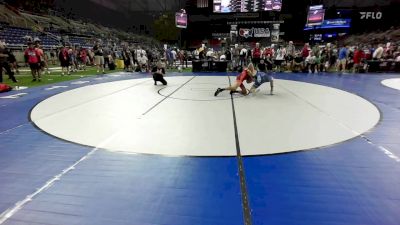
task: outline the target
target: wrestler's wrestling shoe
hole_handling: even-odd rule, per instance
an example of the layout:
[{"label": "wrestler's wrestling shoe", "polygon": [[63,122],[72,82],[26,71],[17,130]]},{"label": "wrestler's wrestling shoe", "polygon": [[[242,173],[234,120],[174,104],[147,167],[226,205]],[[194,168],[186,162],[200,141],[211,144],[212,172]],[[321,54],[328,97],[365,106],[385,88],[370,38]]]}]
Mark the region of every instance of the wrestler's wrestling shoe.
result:
[{"label": "wrestler's wrestling shoe", "polygon": [[216,96],[223,91],[221,88],[219,88],[215,91],[214,96]]}]

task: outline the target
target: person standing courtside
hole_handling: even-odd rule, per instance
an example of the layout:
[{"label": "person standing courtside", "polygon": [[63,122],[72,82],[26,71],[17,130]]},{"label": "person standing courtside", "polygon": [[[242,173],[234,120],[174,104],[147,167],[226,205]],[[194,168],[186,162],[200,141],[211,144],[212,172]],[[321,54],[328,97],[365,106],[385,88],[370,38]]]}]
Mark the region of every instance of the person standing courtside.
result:
[{"label": "person standing courtside", "polygon": [[259,63],[260,63],[261,56],[262,52],[260,47],[260,43],[256,43],[256,45],[252,52],[252,59],[253,65],[257,68]]},{"label": "person standing courtside", "polygon": [[100,72],[101,69],[103,74],[105,73],[104,64],[104,59],[103,50],[99,43],[100,42],[96,42],[95,46],[93,48],[94,53],[95,57],[95,63],[97,67],[97,73],[101,73]]},{"label": "person standing courtside", "polygon": [[237,70],[240,64],[240,52],[241,50],[238,44],[235,44],[234,47],[233,52],[232,56],[233,54],[233,70]]},{"label": "person standing courtside", "polygon": [[31,73],[33,78],[33,82],[38,80],[39,82],[41,81],[40,64],[40,54],[38,50],[35,47],[33,43],[34,42],[28,42],[28,48],[26,49],[24,54],[25,58],[25,62],[30,65]]},{"label": "person standing courtside", "polygon": [[0,83],[4,82],[3,81],[3,76],[2,78],[3,72],[3,68],[5,69],[10,79],[15,83],[17,82],[16,77],[15,79],[14,73],[10,68],[8,58],[8,50],[6,49],[6,45],[1,40],[0,43]]},{"label": "person standing courtside", "polygon": [[65,46],[61,48],[60,49],[59,54],[58,54],[61,67],[62,67],[62,72],[61,74],[63,77],[66,69],[67,74],[70,75],[69,64],[69,59],[68,50]]},{"label": "person standing courtside", "polygon": [[43,74],[46,70],[49,75],[50,73],[48,66],[47,60],[47,56],[44,52],[39,39],[36,39],[35,42],[35,47],[39,53],[40,67],[41,72],[43,72]]},{"label": "person standing courtside", "polygon": [[286,57],[285,59],[289,69],[291,72],[293,69],[293,62],[295,54],[295,47],[293,43],[293,41],[289,41],[289,43],[287,47],[286,48]]}]

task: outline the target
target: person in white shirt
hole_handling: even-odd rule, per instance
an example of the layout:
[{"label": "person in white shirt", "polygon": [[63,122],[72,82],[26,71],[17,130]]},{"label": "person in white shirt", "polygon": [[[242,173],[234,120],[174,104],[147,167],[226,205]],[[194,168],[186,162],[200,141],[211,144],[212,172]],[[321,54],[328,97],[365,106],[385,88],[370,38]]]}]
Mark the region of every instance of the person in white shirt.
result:
[{"label": "person in white shirt", "polygon": [[246,63],[247,56],[247,52],[248,52],[246,48],[244,47],[243,47],[240,52],[240,66],[243,68]]},{"label": "person in white shirt", "polygon": [[219,59],[221,61],[225,61],[226,60],[226,56],[223,54],[222,54]]},{"label": "person in white shirt", "polygon": [[233,61],[233,67],[236,68],[240,65],[240,48],[238,44],[235,44],[233,50],[232,49]]},{"label": "person in white shirt", "polygon": [[309,55],[306,59],[306,61],[307,67],[309,71],[309,73],[315,73],[316,59],[316,57],[312,51],[310,51]]},{"label": "person in white shirt", "polygon": [[214,52],[212,48],[209,48],[206,53],[206,56],[208,60],[212,60],[214,57]]},{"label": "person in white shirt", "polygon": [[172,60],[172,66],[175,66],[175,64],[177,57],[177,53],[175,49],[173,49],[171,50]]},{"label": "person in white shirt", "polygon": [[138,59],[138,63],[140,68],[142,72],[145,72],[147,69],[147,65],[148,59],[146,55],[142,54],[141,54]]},{"label": "person in white shirt", "polygon": [[195,59],[198,60],[199,60],[199,53],[198,49],[195,49],[193,53]]},{"label": "person in white shirt", "polygon": [[373,59],[376,60],[380,60],[382,58],[384,50],[381,44],[379,44],[377,49],[373,52]]},{"label": "person in white shirt", "polygon": [[281,72],[281,66],[283,61],[285,60],[286,50],[285,48],[282,48],[282,46],[278,46],[278,48],[275,55],[276,56],[275,59],[276,71]]},{"label": "person in white shirt", "polygon": [[136,51],[136,59],[137,59],[142,55],[146,55],[146,51],[144,50],[139,46],[137,50]]}]

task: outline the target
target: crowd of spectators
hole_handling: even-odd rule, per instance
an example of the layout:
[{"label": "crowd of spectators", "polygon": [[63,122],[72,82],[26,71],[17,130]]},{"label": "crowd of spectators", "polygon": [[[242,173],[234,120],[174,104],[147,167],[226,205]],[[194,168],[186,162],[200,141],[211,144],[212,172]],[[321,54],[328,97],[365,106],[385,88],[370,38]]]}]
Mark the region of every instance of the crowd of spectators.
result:
[{"label": "crowd of spectators", "polygon": [[84,48],[77,46],[73,46],[66,44],[62,47],[58,49],[54,49],[50,50],[50,60],[52,64],[57,64],[55,59],[58,59],[59,63],[62,67],[62,76],[67,72],[68,76],[71,72],[75,72],[79,70],[86,70],[86,66],[97,66],[97,73],[105,73],[105,69],[115,70],[117,66],[117,60],[122,60],[123,62],[124,70],[128,72],[148,72],[154,64],[161,59],[162,52],[155,46],[147,46],[138,44],[118,43],[104,43],[101,41],[97,41],[92,48]]},{"label": "crowd of spectators", "polygon": [[229,48],[223,48],[220,50],[215,50],[211,48],[206,48],[204,45],[193,52],[194,59],[199,60],[211,60],[228,61],[228,69],[233,70],[238,70],[251,62],[256,66],[261,63],[266,65],[267,69],[280,72],[287,71],[312,73],[321,72],[350,72],[355,73],[366,72],[389,71],[399,71],[400,57],[400,43],[392,42],[373,44],[367,44],[363,43],[357,44],[337,44],[329,43],[321,45],[319,44],[311,45],[307,42],[302,46],[295,46],[292,41],[282,44],[272,44],[264,47],[257,43],[253,46],[236,44]]}]

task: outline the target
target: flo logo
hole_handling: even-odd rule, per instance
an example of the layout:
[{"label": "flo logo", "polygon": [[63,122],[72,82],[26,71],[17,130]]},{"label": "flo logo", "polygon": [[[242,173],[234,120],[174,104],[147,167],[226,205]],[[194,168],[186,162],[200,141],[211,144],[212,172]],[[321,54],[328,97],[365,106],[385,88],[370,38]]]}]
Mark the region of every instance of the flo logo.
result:
[{"label": "flo logo", "polygon": [[361,16],[360,19],[378,19],[376,20],[382,19],[382,12],[360,12]]},{"label": "flo logo", "polygon": [[239,34],[239,35],[245,38],[248,38],[253,36],[253,29],[241,28],[240,27]]}]

